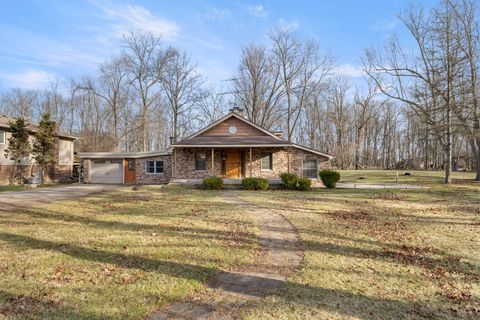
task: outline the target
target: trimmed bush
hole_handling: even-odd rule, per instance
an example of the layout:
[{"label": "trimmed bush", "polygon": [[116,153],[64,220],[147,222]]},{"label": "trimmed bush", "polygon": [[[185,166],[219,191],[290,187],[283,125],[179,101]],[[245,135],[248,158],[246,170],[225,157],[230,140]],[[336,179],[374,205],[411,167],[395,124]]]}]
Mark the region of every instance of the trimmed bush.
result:
[{"label": "trimmed bush", "polygon": [[307,191],[311,189],[311,185],[312,183],[311,179],[307,178],[299,178],[297,184],[297,189],[301,191]]},{"label": "trimmed bush", "polygon": [[332,170],[321,170],[319,173],[320,178],[325,186],[325,187],[330,188],[334,188],[336,187],[336,183],[340,180],[340,173],[336,171]]},{"label": "trimmed bush", "polygon": [[282,186],[287,189],[295,190],[297,188],[297,184],[299,177],[296,175],[297,174],[284,172],[280,174],[280,177],[282,181]]},{"label": "trimmed bush", "polygon": [[212,190],[218,190],[223,189],[223,179],[219,177],[211,176],[203,179],[203,183],[202,183],[205,189]]},{"label": "trimmed bush", "polygon": [[259,178],[244,178],[242,181],[242,185],[243,189],[248,190],[268,190],[269,188],[269,184],[267,179]]}]

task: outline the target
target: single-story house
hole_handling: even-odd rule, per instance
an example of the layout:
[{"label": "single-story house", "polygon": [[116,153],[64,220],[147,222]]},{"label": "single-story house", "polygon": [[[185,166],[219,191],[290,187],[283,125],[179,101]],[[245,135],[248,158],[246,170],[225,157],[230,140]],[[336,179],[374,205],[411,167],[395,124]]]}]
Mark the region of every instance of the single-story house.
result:
[{"label": "single-story house", "polygon": [[179,142],[174,142],[168,150],[162,151],[127,153],[111,153],[107,152],[79,153],[83,170],[83,182],[90,183],[159,184],[175,181],[180,181],[200,179],[210,176],[217,176],[230,179],[239,179],[247,177],[259,177],[276,180],[281,172],[293,172],[300,176],[317,179],[319,169],[328,165],[332,156],[319,151],[289,142],[281,137],[281,133],[270,131],[255,124],[244,117],[241,110],[236,108],[224,117]]},{"label": "single-story house", "polygon": [[[74,141],[78,138],[57,130],[56,137],[56,150],[57,158],[55,164],[47,167],[45,171],[45,181],[58,181],[69,180],[72,174],[74,159]],[[14,166],[14,161],[5,156],[5,151],[8,147],[8,140],[11,136],[9,130],[11,122],[16,122],[15,118],[0,116],[0,184],[4,184],[8,183]],[[38,174],[39,167],[35,164],[32,154],[20,161],[17,165],[17,169],[24,181],[30,176]],[[38,124],[29,122],[27,128],[29,132],[30,143],[33,145],[35,135],[38,130]]]}]

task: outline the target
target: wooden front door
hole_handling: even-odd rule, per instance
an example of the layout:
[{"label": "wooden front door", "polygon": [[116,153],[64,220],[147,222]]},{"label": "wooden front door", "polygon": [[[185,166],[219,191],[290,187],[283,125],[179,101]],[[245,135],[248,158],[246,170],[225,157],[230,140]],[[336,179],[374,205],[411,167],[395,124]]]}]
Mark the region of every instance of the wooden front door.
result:
[{"label": "wooden front door", "polygon": [[124,180],[125,184],[134,183],[136,182],[135,159],[125,159],[124,166],[124,175],[125,179]]},{"label": "wooden front door", "polygon": [[238,151],[227,151],[226,153],[225,166],[225,170],[226,178],[240,178],[241,168],[241,159],[240,152]]}]

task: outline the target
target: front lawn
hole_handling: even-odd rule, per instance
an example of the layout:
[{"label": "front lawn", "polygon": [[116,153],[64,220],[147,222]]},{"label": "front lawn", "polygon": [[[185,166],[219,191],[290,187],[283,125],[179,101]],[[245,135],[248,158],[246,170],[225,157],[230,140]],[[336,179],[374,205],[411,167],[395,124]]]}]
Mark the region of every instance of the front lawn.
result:
[{"label": "front lawn", "polygon": [[266,193],[241,193],[242,198],[283,214],[298,229],[305,256],[302,268],[290,278],[286,287],[260,304],[244,311],[243,318],[248,319],[461,319],[478,319],[480,315],[480,199],[480,189],[476,186],[459,186],[445,187],[437,185],[427,189],[395,190],[319,190],[307,193],[281,191]]},{"label": "front lawn", "polygon": [[40,207],[0,211],[0,318],[11,319],[142,319],[153,311],[172,301],[182,299],[221,270],[237,270],[251,263],[252,252],[256,244],[254,240],[256,231],[251,216],[224,203],[218,193],[178,188],[160,188],[151,187],[133,191],[127,188],[118,192],[81,199],[50,204]]},{"label": "front lawn", "polygon": [[20,191],[24,190],[24,187],[21,185],[0,185],[0,192],[16,191]]},{"label": "front lawn", "polygon": [[[427,185],[435,185],[442,184],[444,180],[444,171],[424,171],[402,170],[339,170],[341,177],[340,182],[369,183],[392,184],[396,183],[396,177],[398,171],[398,183],[406,184]],[[460,182],[465,184],[474,183],[475,173],[471,172],[452,172],[452,180],[455,182]],[[405,173],[410,173],[410,175],[405,175]]]},{"label": "front lawn", "polygon": [[[205,302],[204,284],[221,270],[231,271],[254,270],[262,261],[261,250],[258,250],[254,217],[245,209],[225,202],[221,191],[206,191],[171,186],[166,188],[141,188],[138,192],[127,188],[116,192],[72,201],[65,201],[40,207],[0,211],[0,319],[141,319],[170,302],[190,298]],[[286,286],[264,300],[246,304],[238,317],[245,319],[479,319],[480,309],[480,186],[466,181],[448,187],[432,182],[427,189],[379,190],[353,189],[319,189],[309,192],[287,191],[236,191],[240,198],[284,215],[298,231],[305,258],[301,267],[290,276]]]}]

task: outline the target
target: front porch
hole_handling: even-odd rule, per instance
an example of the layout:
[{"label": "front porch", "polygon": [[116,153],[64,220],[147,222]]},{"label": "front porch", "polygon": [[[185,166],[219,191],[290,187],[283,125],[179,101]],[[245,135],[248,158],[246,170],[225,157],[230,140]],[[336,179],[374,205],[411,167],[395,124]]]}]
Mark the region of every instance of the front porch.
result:
[{"label": "front porch", "polygon": [[200,180],[208,176],[217,176],[234,182],[249,177],[260,177],[268,179],[272,179],[273,182],[278,179],[280,173],[290,171],[290,149],[282,147],[248,147],[223,147],[175,148],[173,153],[174,169],[173,181],[181,181],[186,180],[191,181]]}]

